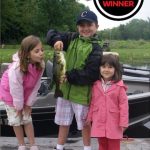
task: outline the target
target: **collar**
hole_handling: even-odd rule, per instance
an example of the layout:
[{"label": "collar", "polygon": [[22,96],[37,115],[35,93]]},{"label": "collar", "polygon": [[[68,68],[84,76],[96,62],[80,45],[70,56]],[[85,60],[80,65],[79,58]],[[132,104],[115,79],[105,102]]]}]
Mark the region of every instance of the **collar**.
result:
[{"label": "collar", "polygon": [[108,81],[104,81],[103,77],[102,79],[101,77],[101,81],[104,86],[104,84],[107,85],[111,85],[115,82],[112,80]]},{"label": "collar", "polygon": [[84,41],[92,42],[93,43],[98,43],[96,42],[100,40],[97,34],[93,35],[95,36],[89,37],[84,37],[80,35],[79,34],[79,39],[83,40]]}]

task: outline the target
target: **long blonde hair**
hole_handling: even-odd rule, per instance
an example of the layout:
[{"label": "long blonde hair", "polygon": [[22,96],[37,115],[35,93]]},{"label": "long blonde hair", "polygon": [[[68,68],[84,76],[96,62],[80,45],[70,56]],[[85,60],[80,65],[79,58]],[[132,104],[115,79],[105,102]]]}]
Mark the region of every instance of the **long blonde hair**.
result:
[{"label": "long blonde hair", "polygon": [[[41,42],[39,38],[39,37],[32,35],[30,35],[26,37],[22,40],[20,49],[19,50],[18,55],[19,53],[20,64],[20,68],[23,73],[27,73],[28,71],[28,66],[30,62],[30,57],[29,59],[30,51],[31,51]],[[36,65],[37,69],[41,70],[42,68],[41,64],[40,63],[36,63]]]}]

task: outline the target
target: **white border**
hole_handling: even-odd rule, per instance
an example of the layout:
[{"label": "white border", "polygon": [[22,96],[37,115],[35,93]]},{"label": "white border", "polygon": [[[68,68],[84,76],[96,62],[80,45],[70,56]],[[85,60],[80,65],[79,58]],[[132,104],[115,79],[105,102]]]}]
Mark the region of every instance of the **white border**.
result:
[{"label": "white border", "polygon": [[137,5],[130,13],[125,15],[119,16],[112,15],[106,12],[101,6],[99,2],[99,0],[96,0],[96,3],[100,10],[107,16],[113,18],[120,19],[128,17],[134,13],[139,7],[140,5],[142,0],[138,0],[138,4]]}]

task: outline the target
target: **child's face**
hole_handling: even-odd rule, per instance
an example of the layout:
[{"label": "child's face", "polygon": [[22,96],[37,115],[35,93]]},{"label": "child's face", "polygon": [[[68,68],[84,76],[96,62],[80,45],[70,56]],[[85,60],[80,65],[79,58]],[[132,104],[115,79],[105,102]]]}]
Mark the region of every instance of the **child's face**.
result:
[{"label": "child's face", "polygon": [[44,51],[42,45],[42,43],[39,43],[34,49],[30,51],[30,56],[29,56],[31,63],[41,63],[43,61],[44,57]]},{"label": "child's face", "polygon": [[96,23],[92,22],[93,23],[89,22],[83,22],[78,25],[77,26],[78,31],[81,36],[86,37],[91,37],[97,32],[98,26]]},{"label": "child's face", "polygon": [[100,73],[104,80],[106,81],[110,81],[114,75],[115,71],[115,68],[112,66],[108,64],[103,64],[105,65],[100,66]]}]

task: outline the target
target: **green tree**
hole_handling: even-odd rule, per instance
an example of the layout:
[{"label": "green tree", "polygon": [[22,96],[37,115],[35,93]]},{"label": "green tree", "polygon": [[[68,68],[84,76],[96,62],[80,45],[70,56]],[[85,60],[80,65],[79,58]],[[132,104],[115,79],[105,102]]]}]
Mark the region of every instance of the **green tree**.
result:
[{"label": "green tree", "polygon": [[21,25],[20,27],[19,18],[18,9],[16,5],[15,0],[2,0],[1,3],[1,39],[2,37],[1,41],[5,43],[6,42],[12,40],[18,40],[18,38],[20,35]]},{"label": "green tree", "polygon": [[75,31],[76,28],[75,19],[81,10],[85,9],[84,5],[77,2],[79,1],[75,0],[25,0],[27,1],[19,0],[2,0],[1,9],[2,14],[1,18],[2,22],[1,29],[2,40],[6,43],[13,43],[20,42],[21,39],[25,36],[32,34],[42,37],[45,37],[46,32],[47,33],[48,29],[52,28],[64,31]]},{"label": "green tree", "polygon": [[150,40],[150,20],[148,17],[148,20],[136,19],[131,20],[130,22],[125,25],[123,25],[123,24],[118,27],[112,29],[101,31],[102,35],[108,35],[108,32],[111,32],[111,39],[115,39],[126,40],[130,39],[139,40],[139,39]]}]

